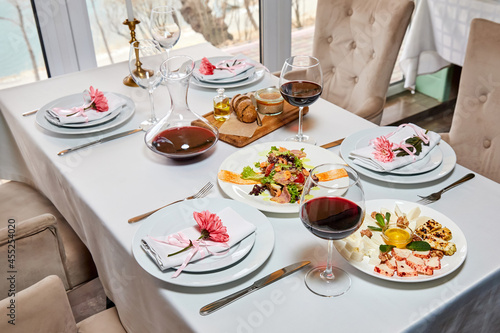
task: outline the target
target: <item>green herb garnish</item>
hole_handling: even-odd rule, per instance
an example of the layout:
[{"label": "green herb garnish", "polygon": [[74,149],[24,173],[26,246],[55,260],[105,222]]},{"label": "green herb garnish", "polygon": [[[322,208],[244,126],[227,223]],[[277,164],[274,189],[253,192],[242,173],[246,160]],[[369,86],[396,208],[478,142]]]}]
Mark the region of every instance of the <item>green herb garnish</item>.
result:
[{"label": "green herb garnish", "polygon": [[382,228],[378,227],[370,226],[368,226],[369,229],[373,231],[382,231]]},{"label": "green herb garnish", "polygon": [[415,241],[410,243],[405,247],[408,249],[415,251],[427,251],[431,249],[431,248],[430,244],[424,241]]},{"label": "green herb garnish", "polygon": [[384,216],[382,214],[378,213],[377,213],[375,217],[378,225],[383,228],[386,224],[390,222],[390,217],[391,215],[388,211],[385,216],[385,219]]},{"label": "green herb garnish", "polygon": [[[405,140],[405,143],[411,145],[416,148],[415,149],[415,155],[419,155],[422,151],[422,145],[427,145],[428,147],[429,143],[424,143],[422,139],[416,135]],[[396,156],[399,157],[409,155],[408,153],[401,148],[397,148],[399,149],[394,150],[394,152],[397,152]],[[427,134],[429,130],[426,130],[425,134]]]},{"label": "green herb garnish", "polygon": [[382,244],[384,245],[380,245],[379,248],[382,253],[385,253],[390,251],[396,246],[390,245]]}]

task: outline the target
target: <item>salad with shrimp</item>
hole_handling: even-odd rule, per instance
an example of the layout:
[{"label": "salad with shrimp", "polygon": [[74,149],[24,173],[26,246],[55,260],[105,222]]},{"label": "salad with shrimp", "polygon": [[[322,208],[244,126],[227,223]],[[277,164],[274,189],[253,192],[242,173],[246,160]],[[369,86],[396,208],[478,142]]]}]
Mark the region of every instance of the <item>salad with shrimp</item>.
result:
[{"label": "salad with shrimp", "polygon": [[257,196],[268,190],[271,195],[271,201],[279,203],[294,203],[299,201],[306,180],[310,172],[304,166],[304,159],[306,156],[304,149],[298,150],[289,150],[283,147],[278,147],[272,146],[265,161],[255,163],[254,167],[249,166],[245,166],[241,174],[241,179],[258,182],[253,187],[249,194]]}]

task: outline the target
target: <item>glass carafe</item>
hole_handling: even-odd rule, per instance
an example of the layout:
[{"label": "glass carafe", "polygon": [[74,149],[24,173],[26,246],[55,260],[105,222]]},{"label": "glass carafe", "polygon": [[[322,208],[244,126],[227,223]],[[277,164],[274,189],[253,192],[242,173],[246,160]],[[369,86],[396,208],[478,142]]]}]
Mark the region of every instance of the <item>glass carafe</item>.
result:
[{"label": "glass carafe", "polygon": [[169,91],[171,102],[171,108],[165,116],[146,133],[145,138],[146,145],[153,151],[161,155],[171,158],[187,158],[196,156],[205,152],[212,148],[218,140],[219,134],[217,128],[211,124],[204,118],[191,111],[188,105],[187,98],[189,83],[194,67],[194,63],[193,59],[187,56],[180,55],[171,57],[161,64],[160,69],[164,80]]}]

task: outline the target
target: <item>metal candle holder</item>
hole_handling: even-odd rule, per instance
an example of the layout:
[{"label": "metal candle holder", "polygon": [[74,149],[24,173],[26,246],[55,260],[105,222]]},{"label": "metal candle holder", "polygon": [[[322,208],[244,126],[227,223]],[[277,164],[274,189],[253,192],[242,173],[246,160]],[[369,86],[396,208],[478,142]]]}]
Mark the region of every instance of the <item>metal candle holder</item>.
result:
[{"label": "metal candle holder", "polygon": [[[131,44],[136,41],[137,41],[135,37],[135,29],[136,25],[140,23],[140,21],[134,18],[134,20],[130,22],[127,18],[123,23],[124,25],[128,25],[128,26],[130,30],[131,38],[129,42],[129,44]],[[123,79],[123,84],[127,86],[134,87],[138,87],[138,86],[135,82],[130,74]],[[140,62],[138,62],[138,66],[140,66],[136,68],[136,71],[141,71],[140,64]]]}]

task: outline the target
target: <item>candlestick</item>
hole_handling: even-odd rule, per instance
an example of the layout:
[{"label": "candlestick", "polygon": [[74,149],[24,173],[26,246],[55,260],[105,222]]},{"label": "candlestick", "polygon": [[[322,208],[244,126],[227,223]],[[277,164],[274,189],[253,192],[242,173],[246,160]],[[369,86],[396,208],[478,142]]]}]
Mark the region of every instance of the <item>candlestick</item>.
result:
[{"label": "candlestick", "polygon": [[132,0],[126,0],[126,4],[128,20],[131,22],[134,21],[134,15],[133,11]]},{"label": "candlestick", "polygon": [[[128,19],[123,22],[124,25],[128,25],[128,26],[130,30],[131,38],[129,42],[129,44],[131,44],[136,41],[135,34],[135,29],[136,25],[140,23],[140,21],[134,18],[131,20]],[[130,74],[123,79],[123,81],[124,85],[132,87],[138,87],[138,86],[135,82]],[[127,0],[127,5],[128,3],[131,0]]]}]

